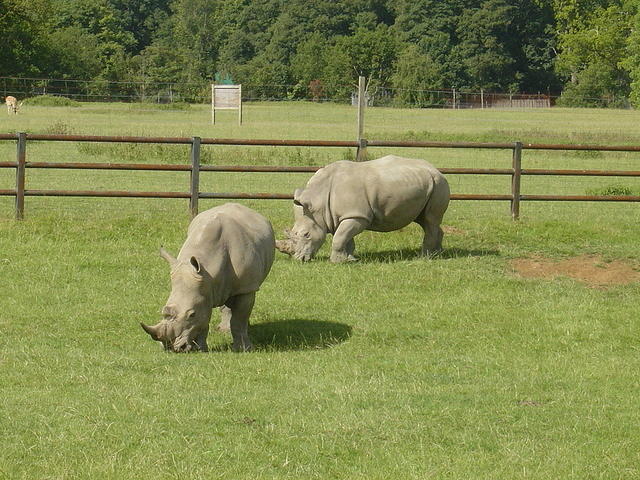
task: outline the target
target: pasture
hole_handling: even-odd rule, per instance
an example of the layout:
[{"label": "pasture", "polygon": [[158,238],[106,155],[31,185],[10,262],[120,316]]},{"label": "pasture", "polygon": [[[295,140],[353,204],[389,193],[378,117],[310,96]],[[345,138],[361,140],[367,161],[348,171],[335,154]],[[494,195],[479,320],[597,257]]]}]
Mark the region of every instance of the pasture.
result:
[{"label": "pasture", "polygon": [[[316,261],[302,265],[280,254],[257,299],[250,334],[257,351],[245,355],[230,352],[230,337],[212,331],[209,354],[167,354],[140,329],[139,322],[156,323],[170,289],[167,265],[157,254],[160,244],[175,254],[183,241],[189,220],[187,200],[44,198],[26,197],[25,221],[14,221],[13,197],[0,197],[0,436],[0,477],[13,479],[120,478],[282,478],[587,479],[640,478],[640,410],[638,406],[640,347],[640,214],[637,204],[549,203],[522,202],[520,222],[511,222],[507,202],[452,202],[445,217],[444,253],[431,259],[419,257],[420,229],[416,225],[388,234],[366,232],[355,238],[360,262],[346,265],[328,264],[328,241]],[[237,126],[233,113],[220,115],[214,127],[204,105],[175,110],[140,105],[88,104],[74,108],[25,106],[19,116],[0,116],[0,132],[352,140],[355,136],[355,109],[339,105],[255,103],[245,106],[245,125]],[[640,112],[583,110],[486,111],[402,110],[374,108],[367,111],[367,139],[393,139],[621,144],[640,145]],[[187,173],[27,170],[27,188],[154,190],[188,191]],[[27,160],[188,163],[187,146],[121,145],[29,142]],[[347,149],[203,147],[203,159],[209,163],[320,165],[355,154]],[[523,166],[539,168],[602,168],[640,170],[638,153],[524,152]],[[306,182],[308,174],[238,174],[202,172],[203,191],[289,192]],[[588,258],[603,273],[616,264],[630,269],[606,282],[575,280],[569,273],[543,278],[521,276],[514,261],[559,262]],[[509,167],[511,152],[488,150],[407,149],[396,153],[428,159],[437,166]],[[525,178],[523,192],[574,194],[620,186],[640,195],[639,179]],[[509,177],[458,176],[449,177],[453,193],[509,193]],[[244,201],[271,220],[277,235],[292,222],[290,201]],[[16,142],[0,142],[1,161],[14,160]],[[14,171],[0,168],[0,189],[14,187]],[[373,158],[392,151],[370,148]],[[200,200],[201,210],[221,202]]]}]

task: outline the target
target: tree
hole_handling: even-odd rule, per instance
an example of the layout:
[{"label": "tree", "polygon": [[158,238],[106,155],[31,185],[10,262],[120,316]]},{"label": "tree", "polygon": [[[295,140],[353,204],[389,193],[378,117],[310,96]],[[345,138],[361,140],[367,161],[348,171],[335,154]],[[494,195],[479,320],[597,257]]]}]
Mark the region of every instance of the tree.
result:
[{"label": "tree", "polygon": [[0,71],[5,75],[38,75],[42,72],[46,72],[48,68],[48,62],[50,58],[48,45],[46,41],[47,17],[50,7],[48,0],[0,0],[0,28],[3,44],[0,50]]},{"label": "tree", "polygon": [[299,97],[305,97],[309,95],[309,87],[313,81],[317,90],[322,84],[321,78],[326,65],[323,53],[327,48],[328,42],[321,33],[315,33],[310,35],[308,39],[299,45],[295,54],[291,60],[291,74],[295,83],[295,94]]},{"label": "tree", "polygon": [[373,31],[359,29],[352,36],[339,37],[334,45],[327,50],[324,61],[326,65],[323,75],[324,83],[335,89],[343,98],[352,90],[352,85],[357,84],[357,77],[362,76],[367,77],[371,86],[384,85],[390,85],[399,45],[394,35],[391,34],[389,27],[381,24]]},{"label": "tree", "polygon": [[[621,62],[621,66],[626,69],[631,80],[630,89],[630,98],[632,105],[636,108],[640,108],[640,30],[637,28],[633,28],[627,40],[627,54],[625,59]],[[636,0],[628,4],[629,11],[632,13],[631,25],[640,25],[640,1]]]},{"label": "tree", "polygon": [[630,91],[630,79],[628,71],[623,66],[627,54],[627,42],[632,30],[631,23],[633,16],[622,4],[618,3],[605,8],[599,7],[580,23],[585,27],[570,29],[559,37],[562,51],[558,58],[557,67],[560,72],[570,78],[563,94],[564,103],[571,105],[601,106],[601,98],[608,97],[614,106],[627,97]]},{"label": "tree", "polygon": [[432,90],[438,90],[448,88],[447,80],[443,65],[436,62],[428,55],[422,53],[417,45],[409,45],[399,54],[392,79],[392,83],[396,91],[396,100],[399,104],[420,107],[427,107],[439,104],[439,96]]},{"label": "tree", "polygon": [[458,35],[461,41],[457,47],[459,55],[463,60],[466,72],[466,78],[463,85],[475,89],[483,88],[501,90],[512,90],[517,89],[514,66],[515,61],[509,50],[510,37],[516,36],[513,26],[513,19],[515,15],[515,8],[503,0],[487,0],[477,8],[465,10],[460,19],[458,30]]}]

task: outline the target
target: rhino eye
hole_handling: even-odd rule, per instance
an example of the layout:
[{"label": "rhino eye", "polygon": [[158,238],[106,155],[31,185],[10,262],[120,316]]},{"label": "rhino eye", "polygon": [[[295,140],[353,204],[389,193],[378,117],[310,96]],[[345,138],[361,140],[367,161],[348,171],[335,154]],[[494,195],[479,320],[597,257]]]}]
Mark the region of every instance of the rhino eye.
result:
[{"label": "rhino eye", "polygon": [[305,232],[304,235],[305,238],[309,239],[311,237],[310,232]]}]

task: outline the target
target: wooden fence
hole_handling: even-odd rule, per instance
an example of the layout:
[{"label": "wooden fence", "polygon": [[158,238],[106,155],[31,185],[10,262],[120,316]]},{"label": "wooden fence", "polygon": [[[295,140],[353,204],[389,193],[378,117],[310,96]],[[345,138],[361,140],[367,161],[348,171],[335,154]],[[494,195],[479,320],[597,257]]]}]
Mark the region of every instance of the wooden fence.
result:
[{"label": "wooden fence", "polygon": [[[254,140],[189,137],[137,137],[115,136],[51,135],[18,133],[14,134],[0,134],[0,140],[17,141],[16,161],[0,161],[0,168],[16,169],[16,189],[0,190],[0,196],[15,196],[16,219],[24,219],[25,196],[119,197],[142,198],[188,198],[191,216],[198,214],[198,199],[293,199],[290,193],[200,192],[200,172],[264,172],[283,173],[302,172],[313,173],[321,167],[269,166],[242,166],[202,165],[200,161],[201,145],[328,147],[349,147],[357,150],[356,157],[362,158],[363,150],[368,147],[491,149],[510,150],[512,154],[512,167],[503,169],[491,168],[439,168],[445,174],[482,175],[503,175],[511,177],[511,194],[497,194],[460,193],[451,195],[451,200],[501,200],[510,202],[512,219],[518,219],[521,201],[573,201],[640,202],[640,195],[529,195],[521,193],[521,177],[527,175],[634,177],[640,177],[640,171],[594,170],[522,169],[522,150],[563,150],[640,152],[640,146],[556,145],[551,144],[495,143],[388,141],[326,141],[304,140]],[[31,168],[161,171],[190,171],[190,188],[188,192],[100,191],[78,190],[35,190],[26,188],[26,170]],[[190,164],[179,165],[159,164],[101,163],[45,162],[27,162],[26,155],[27,141],[103,142],[162,144],[190,144]]]}]

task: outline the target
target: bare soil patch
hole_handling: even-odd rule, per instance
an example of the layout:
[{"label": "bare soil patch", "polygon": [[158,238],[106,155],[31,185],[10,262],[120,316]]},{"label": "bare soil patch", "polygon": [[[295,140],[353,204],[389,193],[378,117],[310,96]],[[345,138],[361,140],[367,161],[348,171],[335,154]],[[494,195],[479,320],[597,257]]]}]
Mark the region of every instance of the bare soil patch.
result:
[{"label": "bare soil patch", "polygon": [[445,234],[456,235],[466,235],[467,232],[465,230],[452,226],[445,225],[441,225],[442,230]]},{"label": "bare soil patch", "polygon": [[511,261],[510,265],[516,274],[525,278],[534,278],[553,279],[559,277],[569,277],[587,284],[588,286],[596,288],[604,288],[617,285],[624,285],[640,281],[640,272],[638,266],[621,260],[606,261],[601,256],[584,255],[561,260],[548,259],[540,257],[516,259]]}]

